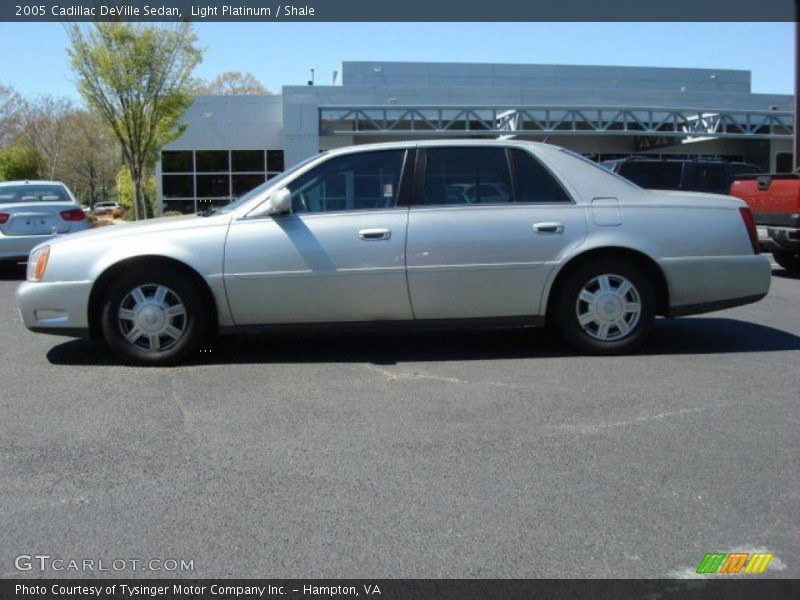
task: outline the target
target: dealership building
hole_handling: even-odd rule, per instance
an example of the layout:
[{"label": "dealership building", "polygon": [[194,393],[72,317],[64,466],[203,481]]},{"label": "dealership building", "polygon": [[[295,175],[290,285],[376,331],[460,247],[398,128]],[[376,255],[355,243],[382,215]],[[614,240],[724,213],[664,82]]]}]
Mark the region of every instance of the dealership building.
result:
[{"label": "dealership building", "polygon": [[771,171],[792,170],[793,96],[752,93],[749,70],[497,64],[375,62],[343,62],[340,83],[336,74],[329,74],[331,85],[285,85],[279,95],[198,96],[182,119],[187,127],[183,135],[163,149],[157,165],[157,195],[164,211],[194,212],[207,206],[224,204],[303,159],[324,150],[349,145],[400,140],[431,139],[501,138],[540,141],[567,147],[597,161],[633,155],[718,158],[748,161]]}]

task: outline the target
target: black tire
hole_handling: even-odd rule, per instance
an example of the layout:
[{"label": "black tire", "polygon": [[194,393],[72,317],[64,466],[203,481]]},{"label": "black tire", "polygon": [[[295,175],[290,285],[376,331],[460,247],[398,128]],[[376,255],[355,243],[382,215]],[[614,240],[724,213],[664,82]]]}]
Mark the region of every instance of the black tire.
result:
[{"label": "black tire", "polygon": [[[122,276],[108,289],[102,304],[102,326],[103,336],[112,349],[126,362],[133,364],[158,366],[178,364],[199,351],[199,346],[207,339],[211,329],[208,319],[210,314],[205,297],[192,277],[179,271],[168,273],[159,272],[155,269],[140,268]],[[145,300],[156,303],[156,290],[167,288],[167,293],[164,305],[174,310],[179,304],[184,308],[183,315],[170,316],[166,310],[148,309],[158,314],[129,320],[123,319],[119,310],[129,307],[135,299],[131,292],[138,288],[144,292]],[[152,335],[142,329],[142,335],[132,342],[126,339],[124,330],[135,337],[135,329],[141,322],[148,326],[150,317],[162,325],[171,325],[182,334],[174,337],[167,333]],[[154,343],[149,340],[158,337],[158,350],[146,347]],[[133,306],[139,307],[141,302]]]},{"label": "black tire", "polygon": [[[557,291],[553,313],[557,327],[566,341],[583,353],[599,355],[612,355],[630,352],[641,344],[652,330],[656,309],[656,298],[653,287],[645,271],[629,260],[608,258],[592,260],[572,271]],[[595,314],[604,316],[596,321],[588,321],[584,327],[579,321],[579,309],[586,318],[590,315],[593,306],[578,297],[585,288],[587,292],[598,297]],[[600,278],[604,275],[610,276],[603,281],[610,286],[604,294],[599,286]],[[625,293],[624,280],[631,284],[633,290]],[[640,309],[637,316],[633,308],[638,297]],[[608,324],[609,320],[615,317],[620,326]],[[608,298],[606,302],[601,303],[600,298]],[[631,328],[624,332],[625,327]]]},{"label": "black tire", "polygon": [[773,256],[776,262],[787,271],[793,274],[800,273],[800,250],[796,251],[777,251],[773,252]]}]

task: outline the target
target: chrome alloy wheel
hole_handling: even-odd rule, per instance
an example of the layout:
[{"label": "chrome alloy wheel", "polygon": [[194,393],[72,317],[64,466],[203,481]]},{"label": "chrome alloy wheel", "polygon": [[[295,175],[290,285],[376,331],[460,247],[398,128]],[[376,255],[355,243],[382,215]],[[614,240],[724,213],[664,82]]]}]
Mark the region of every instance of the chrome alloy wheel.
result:
[{"label": "chrome alloy wheel", "polygon": [[118,319],[120,330],[128,342],[142,349],[156,352],[168,350],[176,344],[184,335],[187,327],[187,312],[182,300],[174,291],[165,286],[157,284],[144,284],[136,287],[125,295],[118,310]]},{"label": "chrome alloy wheel", "polygon": [[640,320],[642,309],[641,299],[638,291],[628,279],[619,275],[611,274],[603,274],[595,277],[581,288],[575,307],[578,323],[585,333],[598,340],[609,342],[621,339],[634,329]]}]

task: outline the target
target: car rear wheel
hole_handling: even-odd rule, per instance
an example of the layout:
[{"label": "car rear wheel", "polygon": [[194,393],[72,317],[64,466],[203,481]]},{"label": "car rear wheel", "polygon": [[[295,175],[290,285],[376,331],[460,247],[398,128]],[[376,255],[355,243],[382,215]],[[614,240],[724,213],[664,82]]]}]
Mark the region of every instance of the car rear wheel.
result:
[{"label": "car rear wheel", "polygon": [[126,361],[137,364],[160,365],[174,364],[183,360],[196,351],[208,334],[207,309],[203,297],[193,279],[181,273],[166,275],[150,275],[143,272],[137,272],[121,277],[109,290],[105,297],[102,316],[103,334],[110,346]]},{"label": "car rear wheel", "polygon": [[791,273],[796,273],[800,272],[800,251],[777,251],[773,253],[774,260],[782,267]]},{"label": "car rear wheel", "polygon": [[557,294],[555,312],[556,324],[565,340],[580,351],[591,354],[618,354],[628,352],[637,347],[651,331],[655,317],[655,294],[645,272],[635,264],[629,261],[614,259],[602,259],[592,261],[579,267],[569,275]]}]

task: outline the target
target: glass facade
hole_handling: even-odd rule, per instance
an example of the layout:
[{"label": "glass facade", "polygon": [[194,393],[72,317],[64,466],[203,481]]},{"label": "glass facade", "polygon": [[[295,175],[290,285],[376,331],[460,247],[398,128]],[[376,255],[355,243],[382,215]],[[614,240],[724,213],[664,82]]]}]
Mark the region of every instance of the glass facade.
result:
[{"label": "glass facade", "polygon": [[162,151],[161,156],[161,175],[163,210],[191,213],[213,206],[225,205],[284,170],[284,159],[283,150],[189,150],[185,151]]}]

